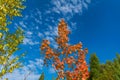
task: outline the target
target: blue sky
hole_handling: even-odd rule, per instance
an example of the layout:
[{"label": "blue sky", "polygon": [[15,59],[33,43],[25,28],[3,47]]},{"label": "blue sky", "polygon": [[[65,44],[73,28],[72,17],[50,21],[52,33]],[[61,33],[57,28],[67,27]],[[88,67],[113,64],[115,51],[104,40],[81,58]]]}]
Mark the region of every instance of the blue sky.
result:
[{"label": "blue sky", "polygon": [[46,79],[50,80],[49,78],[55,74],[54,70],[51,67],[47,68],[42,66],[43,62],[43,58],[40,54],[40,52],[39,47],[42,39],[47,39],[51,41],[52,45],[55,45],[52,47],[56,47],[55,43],[54,38],[57,34],[57,26],[61,18],[64,18],[67,23],[69,28],[72,32],[70,35],[70,44],[75,44],[81,41],[83,44],[83,48],[87,47],[89,50],[89,52],[86,58],[86,59],[89,64],[89,58],[91,53],[96,53],[99,58],[101,63],[105,63],[106,60],[111,60],[116,57],[115,56],[116,53],[120,53],[120,36],[119,38],[120,32],[120,0],[26,0],[25,4],[26,8],[22,13],[24,17],[16,17],[10,27],[13,26],[15,27],[20,26],[25,32],[25,38],[23,42],[24,42],[21,46],[22,49],[21,52],[27,51],[28,53],[25,57],[24,67],[22,69],[14,71],[13,75],[8,74],[7,76],[10,77],[10,80],[15,80],[13,79],[20,78],[16,80],[20,80],[23,79],[26,75],[30,73],[30,76],[27,78],[30,80],[37,80],[42,72],[44,71],[45,75],[46,75]]}]

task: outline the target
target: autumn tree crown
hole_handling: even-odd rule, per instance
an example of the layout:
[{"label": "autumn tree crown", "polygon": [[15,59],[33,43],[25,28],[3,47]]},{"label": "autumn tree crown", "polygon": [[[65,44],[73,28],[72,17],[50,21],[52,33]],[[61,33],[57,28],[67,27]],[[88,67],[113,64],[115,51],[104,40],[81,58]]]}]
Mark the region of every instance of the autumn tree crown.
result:
[{"label": "autumn tree crown", "polygon": [[65,19],[62,19],[59,24],[58,27],[58,35],[56,39],[57,45],[58,43],[58,48],[56,50],[50,47],[50,43],[49,40],[43,40],[42,44],[41,45],[41,51],[45,51],[44,52],[43,54],[45,55],[44,62],[45,65],[49,65],[51,64],[54,68],[58,75],[57,80],[58,78],[58,80],[62,78],[62,79],[73,80],[86,80],[89,76],[88,67],[85,60],[85,56],[88,51],[88,49],[84,49],[83,51],[82,47],[82,43],[80,43],[73,45],[68,44],[69,38],[68,40],[68,36],[70,32],[68,29],[67,25],[64,20]]}]

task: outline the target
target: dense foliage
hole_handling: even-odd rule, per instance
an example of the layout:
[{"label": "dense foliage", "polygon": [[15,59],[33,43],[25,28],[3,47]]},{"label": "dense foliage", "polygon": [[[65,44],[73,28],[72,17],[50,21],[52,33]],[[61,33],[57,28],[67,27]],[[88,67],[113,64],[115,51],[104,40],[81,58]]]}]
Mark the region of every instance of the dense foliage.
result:
[{"label": "dense foliage", "polygon": [[56,71],[58,75],[57,80],[62,79],[73,80],[77,80],[81,79],[82,80],[86,80],[89,76],[88,67],[85,60],[85,56],[88,51],[87,49],[82,50],[82,43],[80,43],[73,45],[68,44],[69,38],[68,40],[68,36],[70,32],[67,27],[67,25],[64,20],[61,20],[60,24],[58,26],[58,36],[56,37],[56,41],[58,45],[58,48],[57,49],[53,49],[49,46],[50,44],[51,43],[47,40],[43,40],[41,47],[41,51],[44,51],[45,56],[44,63],[48,65],[52,65]]},{"label": "dense foliage", "polygon": [[[90,77],[87,79],[85,80],[120,80],[120,54],[117,54],[115,59],[112,61],[106,61],[106,63],[102,64],[99,62],[99,59],[96,54],[91,54],[90,59],[90,70],[89,71]],[[44,80],[44,77],[43,79],[44,75],[45,74],[42,74],[39,80]],[[52,80],[57,80],[54,78],[52,78]],[[80,80],[78,79],[71,79],[74,80]],[[67,80],[72,80],[68,78],[67,78]],[[65,78],[64,80],[66,80]]]},{"label": "dense foliage", "polygon": [[8,24],[9,25],[11,19],[12,21],[13,17],[18,16],[23,16],[21,14],[21,10],[25,8],[25,6],[23,4],[24,0],[0,0],[0,30],[6,30],[7,32],[8,28],[6,28]]},{"label": "dense foliage", "polygon": [[92,54],[90,60],[90,76],[89,80],[120,80],[120,54],[117,54],[115,59],[112,61],[108,61],[104,64],[100,64],[98,59],[96,55],[94,54]]},{"label": "dense foliage", "polygon": [[100,68],[100,63],[98,57],[97,58],[96,54],[91,54],[90,59],[90,75],[89,80],[95,80],[99,77],[100,71],[99,72]]},{"label": "dense foliage", "polygon": [[[19,47],[18,47],[22,42],[24,38],[23,31],[19,28],[13,33],[10,32],[8,27],[10,19],[11,21],[13,17],[17,16],[21,16],[21,10],[25,7],[22,5],[23,1],[24,0],[0,0],[0,79],[4,80],[3,79],[3,76],[7,74],[7,73],[11,73],[15,70],[14,69],[21,67],[21,62],[18,60],[24,55],[22,54],[19,56],[15,56],[14,54],[18,49],[19,51]],[[5,79],[7,80],[7,78]]]}]

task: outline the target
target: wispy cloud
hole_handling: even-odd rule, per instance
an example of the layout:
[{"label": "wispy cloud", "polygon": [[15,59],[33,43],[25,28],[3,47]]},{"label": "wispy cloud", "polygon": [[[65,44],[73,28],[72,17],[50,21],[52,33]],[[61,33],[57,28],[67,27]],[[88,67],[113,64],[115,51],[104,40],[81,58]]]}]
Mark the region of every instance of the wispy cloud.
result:
[{"label": "wispy cloud", "polygon": [[[23,65],[25,66],[19,69],[16,69],[11,75],[11,73],[4,76],[4,78],[9,78],[9,80],[24,80],[26,77],[26,80],[38,80],[40,76],[40,72],[38,71],[41,70],[42,70],[43,66],[43,60],[41,59],[35,59],[35,61],[31,61],[31,59],[27,65]],[[38,69],[39,69],[39,70],[38,70]]]},{"label": "wispy cloud", "polygon": [[55,69],[54,68],[50,68],[49,71],[49,73],[55,73]]},{"label": "wispy cloud", "polygon": [[[39,45],[42,39],[46,39],[50,40],[52,46],[56,48],[57,46],[54,38],[58,35],[57,32],[58,31],[57,28],[58,22],[59,22],[61,18],[63,18],[68,22],[68,26],[70,30],[78,29],[77,28],[77,23],[75,22],[73,22],[72,18],[73,18],[75,14],[82,14],[83,10],[88,8],[88,4],[92,1],[90,0],[58,0],[51,0],[51,3],[52,7],[51,7],[46,8],[46,10],[42,11],[39,9],[38,8],[30,11],[28,14],[24,15],[22,20],[17,23],[13,24],[15,25],[15,27],[19,26],[24,30],[25,34],[25,39],[23,41],[24,46],[26,45],[30,46],[30,48],[34,50],[32,46],[34,46]],[[15,70],[13,73],[14,74],[8,74],[7,77],[11,78],[8,80],[23,80],[24,77],[30,73],[28,72],[32,70],[30,69],[34,69],[35,71],[31,73],[27,79],[30,80],[38,80],[38,79],[40,75],[38,71],[37,73],[37,69],[42,69],[43,66],[41,64],[44,62],[40,59],[36,59],[35,61],[29,61],[29,64],[25,65],[23,68]],[[48,69],[50,73],[54,73],[55,72],[53,68],[50,68]],[[39,50],[38,48],[37,50]]]},{"label": "wispy cloud", "polygon": [[67,16],[68,15],[72,16],[76,14],[81,14],[83,10],[83,9],[87,9],[88,8],[88,4],[92,1],[90,0],[52,0],[52,2],[50,3],[52,3],[54,7],[53,6],[52,11],[57,13],[60,14]]},{"label": "wispy cloud", "polygon": [[[23,28],[27,28],[27,27],[23,21],[21,21],[19,22],[20,26],[22,26]],[[26,17],[25,16],[25,18],[26,18]]]},{"label": "wispy cloud", "polygon": [[[25,45],[29,45],[31,46],[36,45],[40,42],[41,38],[46,38],[52,41],[55,41],[52,39],[50,39],[57,35],[57,24],[61,18],[64,18],[69,24],[69,26],[68,26],[70,30],[78,29],[76,27],[77,23],[73,22],[72,19],[73,18],[75,14],[80,14],[84,11],[83,10],[88,8],[88,6],[91,2],[91,0],[51,0],[50,4],[49,4],[48,8],[47,8],[43,11],[41,11],[41,10],[37,8],[33,10],[31,10],[28,14],[24,15],[22,20],[18,23],[15,23],[15,26],[21,26],[25,32],[25,37],[26,37],[23,42],[24,42]],[[57,18],[54,16],[57,15]],[[44,26],[44,30],[43,32],[43,28]]]},{"label": "wispy cloud", "polygon": [[34,40],[28,38],[24,38],[23,43],[23,44],[28,45],[36,45],[40,43],[36,41],[32,41]]},{"label": "wispy cloud", "polygon": [[34,38],[33,33],[33,31],[28,30],[27,32],[26,30],[24,41],[23,39],[23,44],[26,45],[36,45],[40,43],[38,41],[34,41],[33,38]]}]

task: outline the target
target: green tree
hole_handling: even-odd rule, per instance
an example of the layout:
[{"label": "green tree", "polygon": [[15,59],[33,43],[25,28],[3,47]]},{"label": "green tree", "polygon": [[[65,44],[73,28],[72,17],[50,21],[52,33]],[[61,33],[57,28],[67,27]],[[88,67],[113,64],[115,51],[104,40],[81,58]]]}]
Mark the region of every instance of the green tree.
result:
[{"label": "green tree", "polygon": [[120,54],[116,54],[116,57],[113,62],[114,68],[114,79],[116,80],[120,80]]},{"label": "green tree", "polygon": [[89,80],[95,80],[99,77],[100,69],[100,63],[98,57],[97,58],[96,54],[91,54],[90,59],[90,75]]},{"label": "green tree", "polygon": [[120,80],[120,55],[118,54],[117,54],[115,59],[113,60],[115,61],[108,61],[104,64],[101,65],[100,74],[99,78],[96,80]]},{"label": "green tree", "polygon": [[112,62],[111,61],[107,61],[105,64],[101,64],[99,76],[97,79],[98,80],[115,80],[114,77],[114,67]]},{"label": "green tree", "polygon": [[[20,58],[24,56],[24,54],[22,54],[18,56],[14,56],[15,52],[19,50],[19,47],[18,46],[22,43],[24,38],[23,31],[19,28],[13,33],[10,32],[8,27],[9,23],[13,18],[13,17],[17,16],[21,16],[21,10],[24,9],[23,2],[23,0],[0,0],[0,79],[2,79],[4,75],[8,74],[6,73],[11,73],[15,70],[14,69],[18,68],[22,66],[20,60]],[[7,78],[5,79],[7,80]]]},{"label": "green tree", "polygon": [[44,80],[44,73],[42,73],[39,79],[40,80]]},{"label": "green tree", "polygon": [[106,61],[106,63],[104,64],[99,64],[99,61],[96,55],[97,54],[92,54],[90,60],[90,76],[89,80],[120,80],[120,54],[117,54],[115,59],[112,61]]}]

